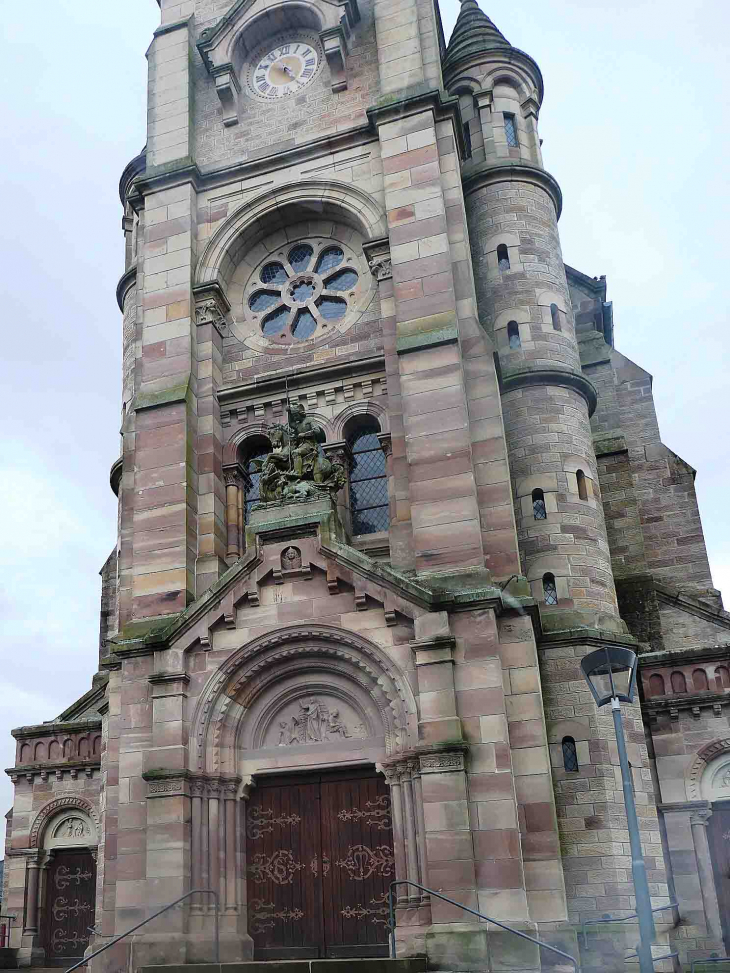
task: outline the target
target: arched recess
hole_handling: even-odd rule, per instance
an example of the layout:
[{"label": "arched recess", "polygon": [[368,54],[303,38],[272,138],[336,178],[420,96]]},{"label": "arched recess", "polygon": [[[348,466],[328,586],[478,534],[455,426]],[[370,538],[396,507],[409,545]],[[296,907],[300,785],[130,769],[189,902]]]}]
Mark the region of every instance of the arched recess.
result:
[{"label": "arched recess", "polygon": [[[302,706],[309,707],[310,698],[324,696],[331,723],[344,721],[350,736],[372,741],[371,750],[382,749],[382,758],[396,754],[416,743],[416,704],[404,675],[379,647],[363,636],[330,626],[299,626],[277,630],[245,644],[212,676],[197,705],[192,727],[196,744],[191,750],[192,772],[210,775],[238,775],[245,762],[258,752],[277,746],[298,747],[288,734],[282,740],[280,723],[291,725],[289,713],[307,715]],[[347,742],[348,737],[333,728],[329,743]],[[315,752],[306,745],[315,741],[303,741],[309,755]],[[333,708],[341,712],[333,718]]]},{"label": "arched recess", "polygon": [[80,797],[70,795],[50,801],[40,809],[32,824],[29,843],[31,848],[80,847],[93,847],[98,844],[99,820],[95,809],[91,803]]},{"label": "arched recess", "polygon": [[384,211],[371,195],[352,185],[332,180],[305,180],[294,184],[272,189],[246,202],[221,225],[208,242],[198,262],[195,275],[195,286],[217,282],[227,289],[234,271],[245,254],[259,238],[291,223],[310,219],[319,220],[329,217],[354,229],[369,241],[388,236]]},{"label": "arched recess", "polygon": [[372,399],[363,399],[352,403],[347,406],[333,418],[332,423],[333,433],[332,437],[334,441],[344,440],[353,424],[360,417],[371,415],[377,420],[383,433],[390,432],[389,416],[383,405]]}]

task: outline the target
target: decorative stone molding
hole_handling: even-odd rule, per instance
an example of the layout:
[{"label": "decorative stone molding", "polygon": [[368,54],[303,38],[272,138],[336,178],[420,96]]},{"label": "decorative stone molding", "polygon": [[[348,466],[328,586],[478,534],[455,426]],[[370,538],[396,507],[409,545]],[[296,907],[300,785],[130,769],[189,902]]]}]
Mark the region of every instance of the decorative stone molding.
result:
[{"label": "decorative stone molding", "polygon": [[21,765],[4,770],[14,785],[23,776],[30,785],[38,776],[42,780],[48,780],[50,774],[53,773],[57,781],[62,780],[65,774],[69,775],[70,779],[77,780],[80,771],[88,779],[93,778],[95,772],[99,773],[100,765],[100,759],[96,758],[92,761],[83,761],[45,762],[42,767],[38,765],[27,766]]},{"label": "decorative stone molding", "polygon": [[[325,626],[295,626],[265,635],[244,646],[222,665],[200,700],[193,721],[192,732],[197,741],[197,768],[215,774],[236,769],[231,765],[241,718],[252,719],[248,714],[257,699],[286,677],[296,674],[304,660],[311,669],[313,663],[322,674],[321,689],[307,688],[309,695],[324,691],[332,678],[338,699],[345,700],[359,712],[367,699],[372,720],[377,712],[381,726],[376,735],[384,734],[388,752],[398,752],[403,748],[409,713],[415,714],[415,704],[410,689],[395,666],[378,647],[354,633]],[[258,729],[253,724],[249,732],[257,739]],[[273,710],[267,711],[266,721],[273,719]],[[352,693],[343,688],[352,683]]]},{"label": "decorative stone molding", "polygon": [[216,94],[217,94],[223,110],[223,127],[231,127],[239,123],[237,106],[240,93],[240,84],[236,72],[228,65],[215,70],[214,77]]},{"label": "decorative stone molding", "polygon": [[29,842],[31,848],[38,848],[40,839],[47,824],[51,818],[59,812],[68,809],[75,809],[80,811],[88,817],[93,824],[97,835],[99,831],[99,820],[96,810],[89,801],[75,795],[70,795],[65,797],[54,799],[42,807],[36,816],[30,829]]},{"label": "decorative stone molding", "polygon": [[379,281],[387,280],[392,278],[392,263],[390,251],[390,242],[387,237],[370,241],[363,244],[363,250],[367,259],[369,268],[374,277]]},{"label": "decorative stone molding", "polygon": [[350,30],[345,18],[335,27],[331,27],[321,31],[319,35],[323,51],[330,69],[331,81],[331,89],[334,93],[347,90],[347,66],[348,44]]},{"label": "decorative stone molding", "polygon": [[216,282],[198,286],[193,289],[195,300],[195,318],[197,326],[212,324],[221,337],[227,337],[230,332],[226,316],[231,312],[230,304],[222,289]]},{"label": "decorative stone molding", "polygon": [[705,770],[715,757],[730,751],[730,737],[714,740],[699,750],[687,768],[685,776],[687,795],[691,801],[702,800],[701,787],[702,776]]},{"label": "decorative stone molding", "polygon": [[437,773],[461,771],[465,770],[465,755],[463,751],[448,751],[440,753],[423,754],[418,757],[421,773]]}]

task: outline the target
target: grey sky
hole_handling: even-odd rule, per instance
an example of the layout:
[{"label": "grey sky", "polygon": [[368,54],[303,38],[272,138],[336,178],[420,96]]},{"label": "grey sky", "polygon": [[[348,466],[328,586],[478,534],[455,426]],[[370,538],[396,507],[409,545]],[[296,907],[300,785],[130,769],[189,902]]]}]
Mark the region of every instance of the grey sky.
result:
[{"label": "grey sky", "polygon": [[[123,167],[145,144],[146,50],[160,14],[155,0],[56,0],[5,7],[0,24],[2,47],[0,124],[5,146],[0,171],[3,211],[0,247],[3,324],[0,497],[3,520],[0,575],[0,769],[14,763],[10,727],[51,719],[89,687],[97,654],[99,570],[115,542],[116,503],[108,485],[109,467],[118,454],[121,323],[113,292],[124,265],[117,182]],[[614,306],[618,349],[655,375],[654,388],[664,442],[698,470],[697,487],[716,585],[730,592],[730,534],[727,497],[728,441],[723,399],[728,364],[726,227],[730,224],[727,46],[730,8],[719,0],[632,0],[524,0],[483,7],[511,42],[536,58],[545,76],[546,98],[540,121],[545,163],[562,185],[566,205],[560,225],[565,260],[588,275],[606,274]],[[458,12],[457,0],[445,0],[441,10],[448,35]],[[10,781],[0,773],[0,814],[11,804]]]}]

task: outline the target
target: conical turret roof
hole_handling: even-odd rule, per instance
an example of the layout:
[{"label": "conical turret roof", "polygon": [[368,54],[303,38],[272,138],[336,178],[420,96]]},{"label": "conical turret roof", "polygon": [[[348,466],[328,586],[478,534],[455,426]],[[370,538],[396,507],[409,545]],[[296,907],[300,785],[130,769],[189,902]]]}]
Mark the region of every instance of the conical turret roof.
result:
[{"label": "conical turret roof", "polygon": [[475,0],[462,0],[460,12],[448,45],[443,65],[444,69],[455,66],[459,62],[476,54],[496,49],[510,49],[512,46],[483,11]]}]

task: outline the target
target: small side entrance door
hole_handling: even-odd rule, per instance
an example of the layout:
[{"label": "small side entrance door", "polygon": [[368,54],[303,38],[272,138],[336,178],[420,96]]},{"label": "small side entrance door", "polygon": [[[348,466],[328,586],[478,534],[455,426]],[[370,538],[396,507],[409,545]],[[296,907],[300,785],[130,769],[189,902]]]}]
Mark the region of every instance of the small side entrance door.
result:
[{"label": "small side entrance door", "polygon": [[90,852],[78,850],[72,851],[59,850],[55,852],[47,873],[44,919],[44,943],[48,965],[71,965],[73,960],[82,958],[90,937],[89,928],[94,925],[95,909],[96,865]]},{"label": "small side entrance door", "polygon": [[248,928],[254,942],[256,959],[387,956],[388,950],[387,921],[387,895],[389,883],[395,879],[389,791],[382,777],[371,772],[356,771],[259,780],[248,803],[246,821]]}]

